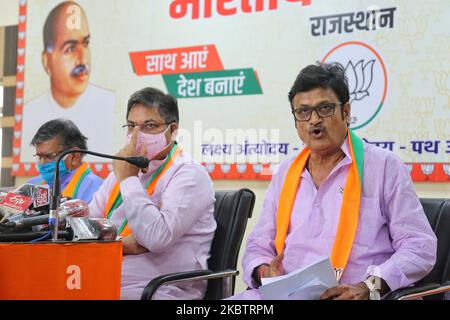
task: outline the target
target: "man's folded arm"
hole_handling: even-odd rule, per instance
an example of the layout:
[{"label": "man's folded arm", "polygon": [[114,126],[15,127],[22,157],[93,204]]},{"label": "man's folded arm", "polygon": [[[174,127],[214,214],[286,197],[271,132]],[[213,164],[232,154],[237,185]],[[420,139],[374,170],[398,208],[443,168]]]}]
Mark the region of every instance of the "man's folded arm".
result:
[{"label": "man's folded arm", "polygon": [[173,175],[162,197],[161,204],[153,203],[137,177],[130,177],[122,181],[120,187],[126,211],[126,217],[130,228],[137,242],[152,252],[162,252],[166,250],[170,247],[187,232],[206,211],[211,204],[214,198],[214,191],[210,180],[206,173],[203,172],[202,168],[195,165],[185,165]]}]

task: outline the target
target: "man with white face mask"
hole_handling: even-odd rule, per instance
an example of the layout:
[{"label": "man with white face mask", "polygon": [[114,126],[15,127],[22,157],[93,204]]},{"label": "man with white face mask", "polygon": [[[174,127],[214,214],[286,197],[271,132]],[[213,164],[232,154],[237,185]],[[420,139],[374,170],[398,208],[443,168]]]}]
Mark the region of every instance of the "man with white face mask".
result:
[{"label": "man with white face mask", "polygon": [[[117,156],[145,156],[151,160],[148,168],[142,170],[124,161],[113,161],[113,171],[95,194],[90,206],[90,216],[95,217],[107,217],[116,224],[123,244],[123,255],[121,293],[121,299],[139,299],[145,287],[150,280],[162,274],[206,268],[216,224],[213,214],[214,208],[214,191],[211,179],[204,168],[179,147],[174,139],[179,120],[177,101],[173,97],[153,88],[144,88],[130,96],[127,111],[127,123],[123,127],[127,130],[128,143],[118,152]],[[155,299],[202,299],[207,285],[203,282],[198,281],[166,286],[157,291]]]}]

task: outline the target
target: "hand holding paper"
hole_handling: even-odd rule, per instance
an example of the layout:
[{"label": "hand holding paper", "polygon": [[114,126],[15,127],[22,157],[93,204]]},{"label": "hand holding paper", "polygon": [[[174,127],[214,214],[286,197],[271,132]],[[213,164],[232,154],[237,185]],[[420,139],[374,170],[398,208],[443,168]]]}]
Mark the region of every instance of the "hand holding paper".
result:
[{"label": "hand holding paper", "polygon": [[285,275],[279,277],[267,278],[262,278],[262,285],[259,289],[263,299],[274,300],[310,300],[319,299],[320,295],[328,288],[334,287],[338,285],[329,258],[325,258],[305,268],[297,270]]}]

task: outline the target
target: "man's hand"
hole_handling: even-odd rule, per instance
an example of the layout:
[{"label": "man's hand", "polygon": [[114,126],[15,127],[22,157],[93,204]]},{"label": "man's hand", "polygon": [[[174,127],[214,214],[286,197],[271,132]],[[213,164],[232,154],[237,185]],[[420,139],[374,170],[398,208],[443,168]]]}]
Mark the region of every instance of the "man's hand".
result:
[{"label": "man's hand", "polygon": [[259,278],[257,279],[260,283],[261,278],[266,278],[279,276],[283,274],[284,274],[284,269],[282,265],[282,261],[284,257],[283,253],[274,258],[271,262],[270,265],[264,264],[259,266],[256,271],[256,276]]},{"label": "man's hand", "polygon": [[[125,161],[119,160],[113,160],[113,171],[115,176],[119,183],[125,179],[132,176],[137,176],[139,172],[139,168]],[[145,156],[146,152],[144,145],[141,149],[137,155],[136,149],[137,141],[139,133],[139,128],[136,126],[132,134],[130,143],[124,146],[115,156],[125,157],[141,155]]]},{"label": "man's hand", "polygon": [[361,282],[355,285],[341,285],[331,288],[327,289],[320,297],[321,300],[369,300],[369,290],[367,286],[366,286],[364,282]]},{"label": "man's hand", "polygon": [[123,255],[135,255],[143,253],[148,252],[148,249],[140,245],[137,241],[132,234],[121,239],[123,247]]}]

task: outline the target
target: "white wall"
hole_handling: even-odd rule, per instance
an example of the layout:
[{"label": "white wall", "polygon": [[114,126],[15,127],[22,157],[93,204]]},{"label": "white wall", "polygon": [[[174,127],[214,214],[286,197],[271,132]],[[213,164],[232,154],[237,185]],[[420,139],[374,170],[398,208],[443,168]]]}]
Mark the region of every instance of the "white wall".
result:
[{"label": "white wall", "polygon": [[0,0],[0,26],[18,25],[18,19],[19,7],[18,0]]}]

